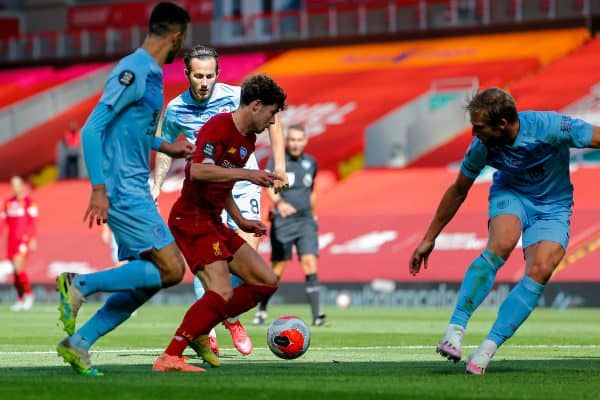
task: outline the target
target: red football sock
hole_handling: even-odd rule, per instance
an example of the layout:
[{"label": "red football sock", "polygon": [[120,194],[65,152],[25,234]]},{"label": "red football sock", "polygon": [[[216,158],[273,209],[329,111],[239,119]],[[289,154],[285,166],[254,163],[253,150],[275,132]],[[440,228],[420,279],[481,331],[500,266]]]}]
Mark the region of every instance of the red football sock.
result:
[{"label": "red football sock", "polygon": [[29,280],[27,273],[24,271],[22,271],[18,273],[19,277],[19,280],[22,287],[23,292],[26,294],[30,294],[32,293],[32,289]]},{"label": "red football sock", "polygon": [[213,291],[206,291],[204,295],[191,306],[185,315],[183,320],[176,333],[165,352],[170,355],[175,355],[181,357],[185,349],[190,342],[202,334],[208,334],[211,328],[212,328],[227,317],[226,308],[226,302],[220,295]]},{"label": "red football sock", "polygon": [[227,312],[229,316],[237,316],[251,309],[264,298],[273,294],[276,290],[277,286],[254,285],[246,284],[242,284],[234,289],[232,298],[227,303]]},{"label": "red football sock", "polygon": [[15,272],[14,275],[14,286],[17,292],[17,296],[20,301],[23,297],[24,291],[23,285],[20,279],[21,278],[20,273]]}]

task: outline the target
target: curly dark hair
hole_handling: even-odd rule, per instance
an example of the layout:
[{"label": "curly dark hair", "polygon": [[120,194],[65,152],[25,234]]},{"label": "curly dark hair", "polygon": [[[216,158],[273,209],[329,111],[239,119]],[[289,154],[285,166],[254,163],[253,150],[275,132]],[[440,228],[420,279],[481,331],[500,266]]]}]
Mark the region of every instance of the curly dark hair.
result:
[{"label": "curly dark hair", "polygon": [[185,53],[184,58],[184,62],[187,70],[189,71],[191,68],[191,62],[193,58],[203,59],[204,58],[214,58],[216,63],[216,72],[218,76],[219,70],[219,55],[215,49],[207,46],[201,45],[197,45],[192,47],[189,51]]},{"label": "curly dark hair", "polygon": [[490,88],[474,95],[465,108],[471,114],[478,113],[483,117],[485,122],[496,127],[502,118],[506,119],[508,123],[514,123],[518,118],[516,103],[512,96],[507,92],[499,88]]},{"label": "curly dark hair", "polygon": [[278,106],[278,110],[283,110],[286,106],[285,104],[286,94],[280,86],[271,78],[264,74],[257,74],[251,76],[244,80],[241,87],[241,104],[247,105],[255,100],[259,100],[266,105],[271,105],[275,104]]},{"label": "curly dark hair", "polygon": [[190,15],[183,7],[171,2],[161,2],[154,7],[151,14],[149,22],[149,33],[155,35],[160,36],[164,36],[173,30],[177,30],[181,32],[185,32],[190,21]]}]

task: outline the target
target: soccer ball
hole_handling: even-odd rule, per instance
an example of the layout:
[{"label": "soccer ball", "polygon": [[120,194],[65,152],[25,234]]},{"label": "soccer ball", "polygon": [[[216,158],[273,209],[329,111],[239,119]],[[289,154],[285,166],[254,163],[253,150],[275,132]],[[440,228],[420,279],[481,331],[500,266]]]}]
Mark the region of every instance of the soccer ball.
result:
[{"label": "soccer ball", "polygon": [[336,304],[339,308],[344,309],[345,309],[349,307],[351,302],[351,298],[349,294],[347,293],[341,293],[337,295],[336,300]]},{"label": "soccer ball", "polygon": [[299,357],[307,351],[310,345],[310,332],[308,327],[304,321],[297,317],[288,315],[275,319],[270,325],[267,332],[267,342],[270,350],[277,356],[284,359],[294,359]]}]

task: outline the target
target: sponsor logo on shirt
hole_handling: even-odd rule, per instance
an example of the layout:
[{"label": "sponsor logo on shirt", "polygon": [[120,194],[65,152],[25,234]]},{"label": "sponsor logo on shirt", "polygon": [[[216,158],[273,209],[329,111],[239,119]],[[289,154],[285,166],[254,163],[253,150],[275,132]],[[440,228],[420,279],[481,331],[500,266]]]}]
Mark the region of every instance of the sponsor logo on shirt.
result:
[{"label": "sponsor logo on shirt", "polygon": [[119,83],[127,87],[131,85],[135,80],[135,75],[133,71],[129,70],[123,70],[119,75]]},{"label": "sponsor logo on shirt", "polygon": [[562,116],[560,124],[560,131],[566,133],[570,133],[572,124],[572,119],[568,116]]},{"label": "sponsor logo on shirt", "polygon": [[216,150],[216,146],[213,144],[209,142],[208,142],[203,145],[202,153],[207,157],[213,157],[215,154]]}]

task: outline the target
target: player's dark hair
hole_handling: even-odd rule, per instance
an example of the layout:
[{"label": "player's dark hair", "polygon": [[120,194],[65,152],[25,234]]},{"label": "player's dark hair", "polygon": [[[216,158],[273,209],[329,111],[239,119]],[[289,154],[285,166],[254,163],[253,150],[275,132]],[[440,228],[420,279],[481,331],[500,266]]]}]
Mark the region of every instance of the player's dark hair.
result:
[{"label": "player's dark hair", "polygon": [[219,70],[219,57],[217,51],[213,48],[207,46],[201,45],[197,45],[184,54],[184,62],[187,70],[189,71],[191,68],[191,62],[193,58],[203,59],[204,58],[214,58],[216,63],[216,72],[218,76]]},{"label": "player's dark hair", "polygon": [[485,122],[493,126],[497,126],[502,118],[506,119],[508,123],[514,123],[518,118],[516,103],[512,96],[505,91],[499,88],[490,88],[479,93],[475,94],[471,100],[467,103],[466,110],[471,114],[476,113],[481,115]]},{"label": "player's dark hair", "polygon": [[190,21],[189,13],[183,8],[175,3],[167,2],[160,2],[153,8],[149,22],[149,33],[155,35],[160,36],[164,36],[174,30],[185,32]]},{"label": "player's dark hair", "polygon": [[282,110],[286,107],[285,103],[286,95],[282,88],[273,80],[265,74],[257,74],[249,77],[242,83],[240,100],[242,104],[247,105],[255,100],[259,100],[266,105],[278,105],[278,110]]}]

